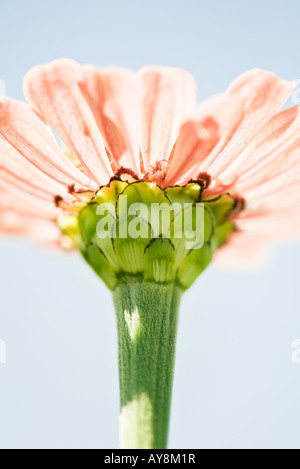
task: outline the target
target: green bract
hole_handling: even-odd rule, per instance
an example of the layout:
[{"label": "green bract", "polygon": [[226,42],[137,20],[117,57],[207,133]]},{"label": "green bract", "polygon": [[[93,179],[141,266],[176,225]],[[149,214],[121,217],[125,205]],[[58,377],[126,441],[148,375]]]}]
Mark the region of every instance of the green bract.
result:
[{"label": "green bract", "polygon": [[122,277],[130,275],[139,276],[146,280],[164,283],[176,282],[183,290],[188,288],[210,263],[215,251],[226,243],[229,236],[236,228],[230,217],[237,207],[237,200],[228,193],[212,199],[204,197],[201,181],[190,182],[184,187],[168,187],[163,190],[153,182],[137,181],[131,183],[113,179],[108,186],[102,187],[91,201],[82,205],[78,214],[59,217],[58,223],[63,235],[78,247],[87,262],[110,289],[114,289]]}]

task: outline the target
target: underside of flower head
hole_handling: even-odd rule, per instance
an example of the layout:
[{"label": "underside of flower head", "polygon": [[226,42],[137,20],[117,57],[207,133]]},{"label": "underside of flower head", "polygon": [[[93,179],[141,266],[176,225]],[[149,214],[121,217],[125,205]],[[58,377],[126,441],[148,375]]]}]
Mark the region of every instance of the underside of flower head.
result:
[{"label": "underside of flower head", "polygon": [[[123,169],[114,176],[108,185],[104,186],[87,202],[85,193],[81,194],[80,198],[68,208],[70,215],[63,215],[56,220],[66,243],[79,249],[85,259],[110,288],[114,288],[122,277],[130,275],[139,276],[143,279],[164,283],[175,282],[183,289],[188,288],[210,263],[216,250],[225,245],[229,237],[236,229],[233,219],[243,208],[243,201],[228,194],[223,194],[213,198],[204,196],[208,185],[208,176],[202,174],[194,181],[182,186],[169,186],[163,189],[156,183],[135,178],[131,171]],[[57,199],[57,205],[65,204],[62,199]]]},{"label": "underside of flower head", "polygon": [[[117,68],[101,69],[91,66],[82,66],[72,60],[62,59],[32,69],[25,78],[24,89],[29,105],[10,98],[3,99],[0,104],[0,229],[5,232],[29,234],[37,239],[69,247],[77,246],[91,265],[111,285],[123,271],[149,276],[149,259],[155,258],[160,262],[159,254],[165,252],[166,259],[181,259],[185,277],[189,277],[187,264],[197,254],[185,252],[185,258],[179,256],[180,246],[162,232],[136,243],[136,252],[143,253],[143,262],[137,258],[135,264],[127,261],[133,246],[118,246],[117,237],[108,248],[95,240],[97,220],[93,213],[102,196],[115,203],[114,223],[120,222],[117,210],[118,197],[124,193],[132,194],[138,184],[143,190],[134,192],[138,200],[154,203],[163,198],[168,205],[173,196],[191,204],[202,203],[209,217],[205,223],[212,233],[201,248],[204,262],[195,269],[194,277],[219,247],[217,258],[226,258],[230,265],[250,259],[268,242],[298,236],[300,232],[299,192],[300,170],[300,112],[298,106],[280,111],[293,89],[293,83],[282,81],[270,72],[253,70],[238,77],[223,94],[215,96],[196,107],[196,85],[190,74],[180,69],[157,67],[147,67],[138,72]],[[167,265],[150,274],[161,281],[169,276],[179,279],[179,265],[174,269]],[[196,203],[190,192],[192,186],[198,194]],[[224,209],[225,216],[219,220],[215,213]],[[218,234],[223,224],[227,227],[222,236]],[[57,142],[50,128],[62,139]],[[204,252],[209,244],[210,252]]]}]

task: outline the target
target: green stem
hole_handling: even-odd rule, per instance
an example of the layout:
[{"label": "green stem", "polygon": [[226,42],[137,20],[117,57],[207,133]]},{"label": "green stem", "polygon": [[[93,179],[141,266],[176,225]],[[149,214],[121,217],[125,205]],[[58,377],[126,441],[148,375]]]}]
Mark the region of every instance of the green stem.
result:
[{"label": "green stem", "polygon": [[167,441],[174,368],[178,311],[182,290],[174,284],[162,284],[154,282],[148,282],[136,277],[123,277],[113,293],[117,317],[119,342],[119,363],[121,402],[120,435],[122,448],[135,449],[166,449]]}]

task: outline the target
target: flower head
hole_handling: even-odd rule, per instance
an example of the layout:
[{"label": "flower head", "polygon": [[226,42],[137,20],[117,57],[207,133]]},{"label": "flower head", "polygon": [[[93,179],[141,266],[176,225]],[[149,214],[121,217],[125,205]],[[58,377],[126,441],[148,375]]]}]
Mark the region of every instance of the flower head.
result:
[{"label": "flower head", "polygon": [[[152,252],[152,225],[146,242],[120,248],[117,241],[110,246],[93,242],[96,231],[95,212],[101,202],[113,202],[118,212],[118,197],[122,192],[138,202],[175,201],[192,203],[201,202],[209,216],[205,223],[212,232],[203,242],[210,246],[210,252],[202,251],[205,262],[192,275],[188,264],[192,256],[181,259],[182,276],[194,278],[211,260],[212,254],[218,249],[217,258],[231,263],[252,260],[268,242],[299,236],[300,232],[299,182],[300,178],[300,110],[298,106],[281,111],[295,84],[281,80],[271,73],[255,69],[238,77],[225,92],[196,106],[196,85],[190,73],[175,68],[147,67],[137,73],[124,69],[98,69],[92,66],[81,66],[72,60],[62,59],[49,64],[35,67],[25,76],[24,89],[28,104],[6,97],[0,104],[0,230],[9,233],[29,234],[39,240],[59,244],[65,247],[76,245],[100,276],[109,271],[106,281],[112,287],[117,270],[116,263],[124,269],[134,254],[135,269],[139,269],[138,253],[151,259],[163,252],[164,262],[181,249],[172,238],[169,244],[164,240],[166,233],[159,232],[154,256]],[[163,268],[165,276],[173,275],[167,264],[153,272],[154,262],[142,268],[159,279]],[[120,212],[113,215],[115,223],[121,223]],[[61,139],[59,144],[49,128]]]}]

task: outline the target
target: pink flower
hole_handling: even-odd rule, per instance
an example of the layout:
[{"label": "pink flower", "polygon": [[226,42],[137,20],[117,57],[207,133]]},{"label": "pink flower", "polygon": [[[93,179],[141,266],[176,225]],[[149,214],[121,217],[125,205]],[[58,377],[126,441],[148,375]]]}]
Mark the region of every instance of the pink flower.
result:
[{"label": "pink flower", "polygon": [[[137,73],[124,69],[98,69],[92,66],[81,66],[72,60],[62,59],[49,64],[33,68],[25,78],[24,89],[29,105],[7,97],[0,105],[0,231],[27,234],[41,241],[59,243],[61,235],[54,222],[63,209],[63,204],[58,208],[53,202],[57,196],[71,203],[78,191],[95,191],[108,182],[120,168],[129,168],[136,177],[156,182],[162,187],[186,183],[203,172],[212,180],[206,192],[207,196],[228,192],[245,199],[245,209],[236,216],[235,223],[239,229],[217,256],[219,260],[226,260],[231,264],[255,259],[267,243],[297,237],[300,233],[300,110],[298,106],[280,112],[295,84],[281,80],[271,73],[260,70],[252,70],[238,77],[223,94],[215,96],[196,107],[196,85],[191,75],[180,69],[157,67],[146,67]],[[63,141],[64,149],[57,142],[48,124]]]}]

